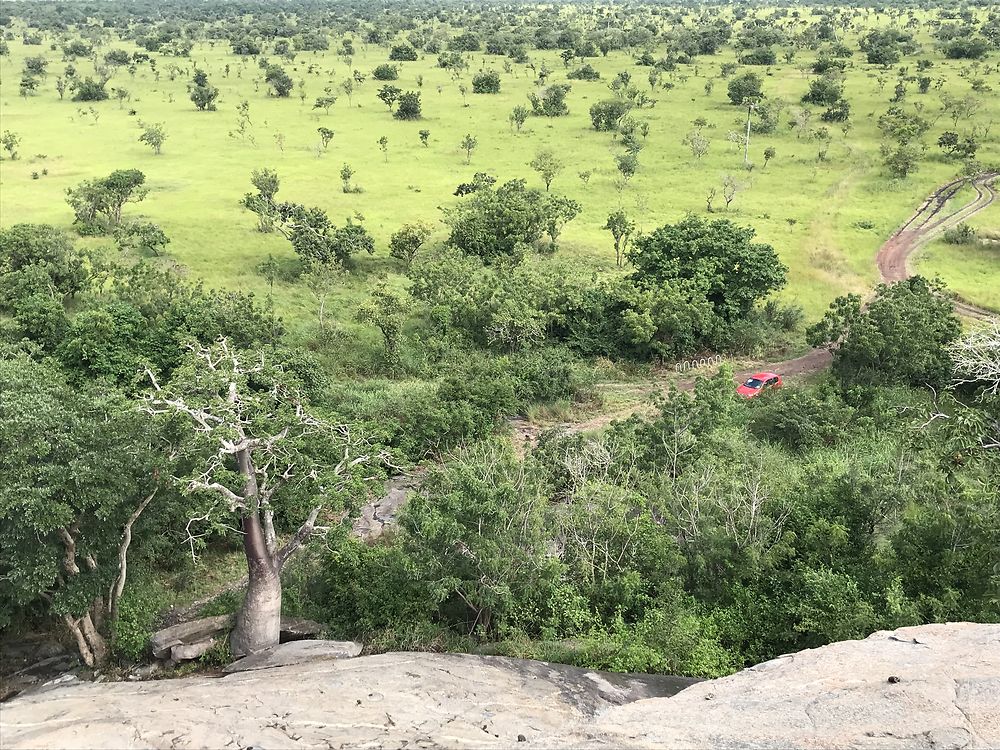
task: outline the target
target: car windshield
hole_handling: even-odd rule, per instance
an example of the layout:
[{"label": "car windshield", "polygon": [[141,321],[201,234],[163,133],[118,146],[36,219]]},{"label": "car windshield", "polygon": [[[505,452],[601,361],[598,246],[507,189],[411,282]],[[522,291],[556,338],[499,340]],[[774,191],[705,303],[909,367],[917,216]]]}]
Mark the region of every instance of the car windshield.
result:
[{"label": "car windshield", "polygon": [[753,389],[759,389],[763,385],[763,381],[756,378],[750,378],[743,384],[747,387]]}]

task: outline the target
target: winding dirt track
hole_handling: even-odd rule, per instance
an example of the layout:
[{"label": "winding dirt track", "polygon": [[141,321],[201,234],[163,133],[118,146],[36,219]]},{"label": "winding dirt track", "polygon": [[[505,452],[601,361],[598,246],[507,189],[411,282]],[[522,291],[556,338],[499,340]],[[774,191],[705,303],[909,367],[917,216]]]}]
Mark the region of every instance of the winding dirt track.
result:
[{"label": "winding dirt track", "polygon": [[[998,198],[993,182],[999,173],[989,171],[973,178],[959,178],[939,187],[919,207],[889,238],[881,247],[876,256],[876,263],[883,283],[893,283],[904,280],[910,276],[908,261],[915,251],[947,230],[970,218],[987,207]],[[741,382],[754,372],[765,370],[777,372],[786,378],[817,372],[829,366],[832,357],[828,349],[814,349],[803,356],[771,364],[762,364],[756,368],[735,373],[736,379]],[[649,408],[645,403],[635,403],[615,411],[598,415],[583,421],[554,425],[571,433],[590,432]],[[516,446],[526,442],[534,444],[542,428],[525,419],[510,419]],[[962,315],[982,320],[993,318],[995,314],[961,300],[954,300],[955,311]],[[976,190],[976,197],[964,205],[947,213],[942,213],[948,204],[966,184]],[[679,390],[690,390],[694,384],[694,378],[674,383]],[[661,384],[650,384],[644,391],[647,396],[662,388]]]},{"label": "winding dirt track", "polygon": [[[998,174],[994,172],[979,175],[971,180],[965,179],[956,180],[941,187],[925,200],[915,214],[894,233],[878,252],[876,260],[883,282],[892,283],[906,279],[911,275],[908,260],[915,251],[947,230],[970,218],[994,202],[998,196],[993,183]],[[977,192],[973,200],[949,213],[940,215],[946,205],[967,183]],[[994,317],[993,313],[961,300],[954,300],[954,307],[959,314],[983,320]]]}]

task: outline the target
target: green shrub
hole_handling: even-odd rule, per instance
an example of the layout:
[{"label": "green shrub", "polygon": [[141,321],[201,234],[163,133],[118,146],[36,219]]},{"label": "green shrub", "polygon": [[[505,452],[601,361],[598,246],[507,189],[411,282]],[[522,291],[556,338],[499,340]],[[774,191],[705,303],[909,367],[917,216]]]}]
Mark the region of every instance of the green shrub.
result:
[{"label": "green shrub", "polygon": [[398,79],[398,66],[387,64],[379,64],[373,71],[372,76],[375,80],[384,81],[392,81]]},{"label": "green shrub", "polygon": [[947,244],[956,245],[965,245],[974,243],[977,238],[977,231],[972,227],[967,224],[963,223],[955,227],[945,231],[942,238]]},{"label": "green shrub", "polygon": [[578,355],[563,347],[547,347],[530,350],[510,359],[511,372],[516,381],[515,389],[522,410],[533,403],[555,401],[560,399],[579,400],[593,393],[594,378],[592,372]]},{"label": "green shrub", "polygon": [[119,605],[119,616],[112,633],[113,651],[116,657],[124,661],[133,663],[143,661],[149,656],[150,640],[153,633],[158,627],[159,615],[166,605],[169,598],[164,590],[155,584],[146,572],[134,570]]},{"label": "green shrub", "polygon": [[482,94],[496,94],[500,93],[501,87],[501,80],[499,74],[495,71],[485,71],[475,75],[473,79],[473,85],[472,89],[473,93]]}]

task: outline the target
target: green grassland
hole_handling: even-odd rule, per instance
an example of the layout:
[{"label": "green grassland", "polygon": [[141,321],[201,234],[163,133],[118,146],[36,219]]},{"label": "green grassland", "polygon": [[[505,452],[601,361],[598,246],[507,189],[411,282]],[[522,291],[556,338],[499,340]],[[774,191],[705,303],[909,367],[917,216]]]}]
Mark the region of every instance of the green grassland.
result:
[{"label": "green grassland", "polygon": [[948,281],[950,287],[961,297],[991,310],[1000,311],[1000,244],[995,233],[1000,225],[1000,207],[995,203],[971,219],[968,224],[987,236],[974,243],[959,245],[949,244],[941,239],[935,240],[920,250],[912,265],[915,271],[929,277],[938,276]]},{"label": "green grassland", "polygon": [[[867,65],[856,50],[846,75],[845,96],[852,106],[852,128],[829,125],[833,140],[827,161],[817,161],[817,141],[796,137],[787,122],[813,76],[805,70],[817,53],[801,49],[791,63],[751,68],[765,75],[765,93],[789,103],[777,133],[752,137],[751,156],[757,168],[743,171],[741,152],[725,136],[741,128],[743,111],[729,103],[719,66],[736,58],[731,48],[662,76],[675,88],[652,92],[656,107],[632,113],[650,124],[638,174],[623,191],[616,190],[613,137],[592,130],[588,113],[591,104],[611,96],[607,84],[619,70],[630,70],[635,84],[647,89],[647,69],[623,51],[587,60],[603,74],[601,82],[570,81],[569,117],[531,117],[521,133],[512,132],[506,116],[536,88],[533,73],[521,64],[504,74],[504,57],[473,52],[469,70],[457,81],[429,55],[401,65],[399,88],[422,92],[423,121],[397,122],[375,95],[380,83],[369,78],[349,100],[338,88],[353,68],[366,73],[387,59],[387,48],[359,43],[350,67],[332,51],[299,53],[291,64],[277,59],[297,83],[290,99],[271,98],[255,60],[231,55],[227,43],[198,42],[189,59],[158,56],[159,82],[144,64],[133,78],[122,68],[107,86],[127,88],[131,101],[84,103],[58,100],[54,83],[64,66],[60,52],[13,41],[10,56],[0,59],[2,127],[22,134],[21,160],[0,162],[0,220],[4,226],[19,222],[48,222],[69,228],[73,217],[63,198],[65,189],[118,168],[138,168],[147,174],[148,198],[126,212],[160,224],[172,241],[166,253],[181,271],[212,286],[267,292],[267,283],[257,266],[269,256],[292,260],[291,246],[278,234],[258,234],[253,216],[238,206],[253,168],[274,167],[283,179],[279,198],[323,207],[337,224],[359,213],[378,244],[374,257],[363,256],[335,296],[332,313],[351,329],[353,311],[379,275],[403,286],[400,264],[388,256],[387,239],[403,223],[421,219],[436,224],[435,242],[446,238],[440,208],[455,203],[454,188],[479,171],[541,185],[527,163],[540,148],[550,148],[567,164],[551,188],[578,200],[584,209],[562,234],[560,254],[577,257],[598,270],[614,267],[611,238],[602,227],[609,212],[623,206],[646,232],[691,212],[705,212],[705,193],[728,171],[747,184],[728,212],[717,213],[756,228],[759,239],[772,244],[790,270],[782,299],[803,306],[808,320],[815,320],[838,293],[866,291],[877,278],[873,258],[880,244],[933,188],[954,176],[960,164],[942,158],[934,142],[951,121],[941,116],[924,140],[930,145],[917,173],[898,183],[883,175],[875,120],[888,106],[897,72]],[[1000,274],[996,251],[953,251],[936,244],[925,252],[918,268],[941,276],[972,301],[997,306],[995,281]],[[940,91],[962,96],[969,91],[968,61],[943,60],[926,36],[923,52],[900,63],[914,68],[918,57],[933,60],[932,77],[946,79],[942,88],[921,96],[912,83],[904,107],[922,106],[931,119],[940,111]],[[313,302],[303,286],[290,279],[275,283],[277,309],[291,321],[312,319]],[[222,92],[217,112],[198,112],[189,100],[186,87],[197,65]],[[35,96],[19,97],[18,84],[23,57],[42,53],[51,60],[46,78]],[[710,153],[698,162],[681,142],[697,116],[709,120]],[[164,123],[169,137],[160,156],[138,141],[139,121]],[[503,89],[499,95],[471,94],[471,76],[481,68],[500,71]],[[249,100],[254,145],[230,137],[240,100]],[[549,82],[562,82],[568,70],[555,52],[531,51],[531,59],[554,70]],[[338,171],[345,162],[353,166],[364,193],[342,193]],[[1000,119],[1000,97],[984,94],[976,122]],[[328,115],[310,107],[326,86],[337,88],[338,99]],[[994,137],[981,144],[982,163],[1000,163],[1000,145]],[[468,166],[459,144],[467,132],[479,142]],[[320,125],[337,132],[326,153],[318,150]],[[1000,75],[989,65],[977,75],[1000,90]],[[778,154],[764,169],[762,153],[770,145]],[[390,140],[386,159],[376,143],[383,134]],[[421,146],[418,130],[431,130],[429,147]],[[81,75],[91,74],[89,60],[75,62]],[[577,175],[583,170],[594,170],[587,185]],[[980,225],[997,225],[995,209]],[[305,101],[298,97],[298,81],[304,81]],[[470,88],[465,107],[459,84]],[[704,91],[707,80],[716,79],[710,96]],[[889,81],[881,91],[876,79],[881,74]],[[136,49],[123,41],[107,48]],[[857,50],[856,34],[844,41]]]}]

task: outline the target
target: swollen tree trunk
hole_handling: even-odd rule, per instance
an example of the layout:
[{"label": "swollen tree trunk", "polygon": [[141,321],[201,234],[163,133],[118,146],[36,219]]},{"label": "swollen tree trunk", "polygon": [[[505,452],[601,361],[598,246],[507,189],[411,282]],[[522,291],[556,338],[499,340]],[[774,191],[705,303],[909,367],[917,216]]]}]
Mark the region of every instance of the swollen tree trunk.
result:
[{"label": "swollen tree trunk", "polygon": [[248,584],[246,596],[236,619],[235,626],[230,638],[230,646],[233,656],[240,657],[274,647],[279,643],[281,612],[281,593],[280,568],[269,554],[258,514],[249,514],[243,519],[244,549],[248,566]]}]

